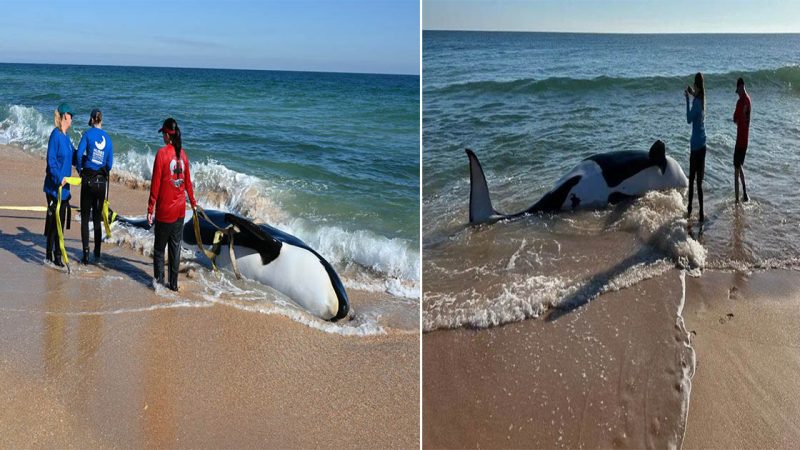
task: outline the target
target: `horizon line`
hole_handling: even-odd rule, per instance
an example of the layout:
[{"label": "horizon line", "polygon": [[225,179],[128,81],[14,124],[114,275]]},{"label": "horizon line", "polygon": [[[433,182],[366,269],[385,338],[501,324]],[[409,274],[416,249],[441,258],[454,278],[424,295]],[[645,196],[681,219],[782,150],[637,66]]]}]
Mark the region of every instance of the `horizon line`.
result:
[{"label": "horizon line", "polygon": [[16,64],[39,65],[62,66],[115,67],[148,68],[183,69],[220,70],[251,71],[287,72],[306,73],[317,73],[322,74],[327,73],[347,75],[371,75],[394,76],[405,76],[420,77],[420,73],[399,73],[377,72],[361,72],[339,71],[305,70],[279,69],[232,68],[224,67],[174,66],[142,65],[123,65],[99,64],[52,63],[34,62],[12,62],[0,60],[0,64]]},{"label": "horizon line", "polygon": [[430,29],[422,28],[422,31],[441,31],[464,32],[512,33],[570,34],[592,34],[615,35],[700,35],[704,34],[727,35],[761,35],[800,34],[800,31],[783,31],[761,32],[734,32],[722,31],[700,32],[655,32],[633,31],[560,31],[538,30],[491,30],[469,29]]}]

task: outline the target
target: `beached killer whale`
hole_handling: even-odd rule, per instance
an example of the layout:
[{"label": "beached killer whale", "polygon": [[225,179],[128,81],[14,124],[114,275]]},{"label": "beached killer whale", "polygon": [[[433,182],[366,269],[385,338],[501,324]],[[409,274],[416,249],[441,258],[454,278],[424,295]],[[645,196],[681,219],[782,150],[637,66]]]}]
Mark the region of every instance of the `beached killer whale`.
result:
[{"label": "beached killer whale", "polygon": [[[200,219],[200,235],[204,246],[212,247],[217,228],[226,228],[232,225],[238,230],[233,235],[236,264],[241,275],[271,287],[282,293],[317,317],[335,322],[347,316],[349,311],[349,300],[345,289],[338,275],[330,264],[318,253],[296,237],[265,224],[258,225],[247,219],[223,211],[206,210],[205,214],[215,225],[204,219]],[[229,269],[232,265],[228,251],[229,237],[223,236],[218,247],[217,267]],[[183,242],[193,248],[197,245],[192,216],[188,214],[183,231]],[[117,221],[146,229],[150,228],[145,220],[130,220],[118,216]]]},{"label": "beached killer whale", "polygon": [[469,219],[471,224],[487,223],[537,212],[554,212],[584,208],[597,208],[616,203],[625,199],[639,197],[652,190],[662,190],[674,188],[687,188],[688,181],[679,164],[672,158],[665,155],[665,144],[658,139],[651,147],[649,152],[639,151],[621,151],[598,154],[586,158],[555,183],[555,187],[528,209],[514,214],[501,214],[493,208],[490,197],[487,182],[478,158],[471,149],[466,149],[470,164],[470,198]]}]

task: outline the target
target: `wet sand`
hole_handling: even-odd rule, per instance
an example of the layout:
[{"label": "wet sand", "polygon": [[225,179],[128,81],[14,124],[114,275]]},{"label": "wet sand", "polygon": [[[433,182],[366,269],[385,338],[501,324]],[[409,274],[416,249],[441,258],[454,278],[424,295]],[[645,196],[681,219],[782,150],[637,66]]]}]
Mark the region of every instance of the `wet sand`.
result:
[{"label": "wet sand", "polygon": [[[316,330],[284,316],[251,312],[201,300],[199,284],[180,274],[181,294],[157,293],[150,287],[152,260],[129,247],[105,244],[99,265],[78,266],[80,243],[79,222],[74,220],[65,240],[73,270],[70,275],[44,264],[43,212],[0,211],[0,343],[0,435],[0,447],[24,448],[53,447],[102,448],[156,447],[160,448],[329,447],[391,447],[416,448],[419,444],[419,336],[401,332],[370,336],[344,336]],[[7,205],[43,205],[44,160],[11,147],[0,146],[5,161],[0,171],[0,203]],[[124,214],[145,214],[147,190],[112,185],[112,207]],[[379,300],[373,292],[349,291],[354,310]]]},{"label": "wet sand", "polygon": [[[677,272],[649,280],[624,290],[609,293],[556,319],[532,319],[487,329],[460,329],[436,331],[423,335],[423,443],[426,448],[612,448],[661,448],[677,444],[682,437],[681,405],[687,389],[680,367],[691,368],[691,353],[686,346],[687,336],[676,323],[676,314],[682,295],[682,284]],[[650,301],[657,294],[666,301]]]},{"label": "wet sand", "polygon": [[[684,329],[677,315],[683,290],[678,269],[619,291],[607,293],[576,309],[539,319],[530,319],[486,329],[463,328],[430,332],[423,335],[423,446],[427,448],[660,448],[680,446],[687,448],[793,448],[800,439],[800,324],[800,275],[797,271],[775,270],[749,274],[706,271],[700,278],[685,277]],[[688,411],[682,411],[683,397],[690,388]],[[692,354],[697,362],[690,382]]]},{"label": "wet sand", "polygon": [[685,316],[687,329],[694,330],[693,344],[698,356],[698,365],[693,382],[692,396],[684,448],[796,448],[800,440],[800,322],[800,271],[775,270],[748,275],[741,273],[705,273],[702,278],[687,280],[687,301]]}]

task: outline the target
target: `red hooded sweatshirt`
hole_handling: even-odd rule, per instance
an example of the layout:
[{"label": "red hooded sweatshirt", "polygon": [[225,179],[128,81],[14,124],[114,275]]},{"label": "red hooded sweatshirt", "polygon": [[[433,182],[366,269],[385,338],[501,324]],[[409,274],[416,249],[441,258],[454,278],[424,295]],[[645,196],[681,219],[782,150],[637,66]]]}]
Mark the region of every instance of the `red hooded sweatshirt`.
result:
[{"label": "red hooded sweatshirt", "polygon": [[175,148],[169,143],[157,152],[153,167],[150,194],[148,204],[148,214],[155,212],[155,220],[164,223],[172,223],[185,217],[185,211],[186,193],[188,193],[189,200],[192,207],[196,206],[190,174],[189,162],[185,152],[181,151],[180,160],[175,158]]}]

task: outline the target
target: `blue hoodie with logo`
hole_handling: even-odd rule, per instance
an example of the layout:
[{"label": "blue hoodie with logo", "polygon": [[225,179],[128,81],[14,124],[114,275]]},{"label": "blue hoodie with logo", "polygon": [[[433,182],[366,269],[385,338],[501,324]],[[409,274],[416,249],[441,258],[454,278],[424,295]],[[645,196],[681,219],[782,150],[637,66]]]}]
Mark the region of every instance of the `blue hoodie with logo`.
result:
[{"label": "blue hoodie with logo", "polygon": [[76,168],[80,174],[84,168],[88,168],[93,171],[98,172],[105,167],[110,173],[113,163],[113,145],[110,137],[106,132],[99,128],[93,127],[84,132],[78,147],[78,155]]},{"label": "blue hoodie with logo", "polygon": [[[44,182],[43,191],[47,194],[53,197],[57,197],[59,187],[63,178],[68,177],[72,175],[72,167],[76,151],[68,136],[56,128],[51,133],[48,144],[47,157],[46,176]],[[63,189],[62,194],[62,200],[70,199],[70,185],[66,184]]]}]

